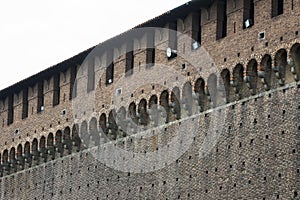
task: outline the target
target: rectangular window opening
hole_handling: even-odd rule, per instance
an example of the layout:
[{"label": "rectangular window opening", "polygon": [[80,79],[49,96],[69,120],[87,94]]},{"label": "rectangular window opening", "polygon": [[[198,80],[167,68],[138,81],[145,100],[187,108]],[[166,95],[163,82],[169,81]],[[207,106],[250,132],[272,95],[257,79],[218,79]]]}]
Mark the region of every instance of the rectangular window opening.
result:
[{"label": "rectangular window opening", "polygon": [[93,61],[89,61],[88,64],[88,76],[87,91],[89,92],[93,91],[95,88],[95,74],[94,63],[91,62]]},{"label": "rectangular window opening", "polygon": [[192,49],[196,49],[200,47],[201,43],[201,9],[199,12],[193,13],[192,18],[192,40],[193,38],[192,45]]},{"label": "rectangular window opening", "polygon": [[77,84],[76,80],[77,72],[77,66],[73,67],[71,67],[70,80],[69,100],[71,100],[77,96]]},{"label": "rectangular window opening", "polygon": [[42,81],[41,80],[38,84],[38,94],[37,111],[38,113],[42,111],[43,111],[44,101],[44,82]]},{"label": "rectangular window opening", "polygon": [[7,121],[7,125],[9,125],[13,123],[14,115],[14,104],[13,106],[14,102],[14,98],[12,93],[10,96],[9,94],[8,101],[8,114]]},{"label": "rectangular window opening", "polygon": [[147,37],[147,41],[146,58],[146,67],[149,67],[154,66],[155,62],[155,50],[154,35],[154,31],[152,31],[148,33]]},{"label": "rectangular window opening", "polygon": [[108,85],[113,83],[113,79],[114,67],[114,63],[112,63],[107,67],[106,74],[106,84]]},{"label": "rectangular window opening", "polygon": [[23,90],[23,94],[22,105],[22,119],[24,119],[28,117],[28,88],[27,88]]},{"label": "rectangular window opening", "polygon": [[243,17],[243,28],[246,29],[252,27],[254,24],[254,15],[255,9],[254,0],[244,0],[244,4]]},{"label": "rectangular window opening", "polygon": [[177,50],[177,21],[170,23],[169,26],[169,47],[173,50]]},{"label": "rectangular window opening", "polygon": [[59,104],[60,102],[60,74],[56,74],[55,76],[54,74],[53,81],[53,106],[55,106]]},{"label": "rectangular window opening", "polygon": [[227,36],[227,0],[223,0],[218,2],[217,13],[217,30],[216,39],[218,40],[223,38]]},{"label": "rectangular window opening", "polygon": [[284,0],[272,0],[272,17],[275,17],[279,15],[283,14],[284,10]]},{"label": "rectangular window opening", "polygon": [[106,85],[112,84],[114,80],[114,54],[113,50],[109,51],[108,51],[106,55],[106,67],[107,65],[106,72]]},{"label": "rectangular window opening", "polygon": [[126,58],[125,76],[127,76],[133,74],[134,62],[134,57],[133,42],[129,42],[127,45]]}]

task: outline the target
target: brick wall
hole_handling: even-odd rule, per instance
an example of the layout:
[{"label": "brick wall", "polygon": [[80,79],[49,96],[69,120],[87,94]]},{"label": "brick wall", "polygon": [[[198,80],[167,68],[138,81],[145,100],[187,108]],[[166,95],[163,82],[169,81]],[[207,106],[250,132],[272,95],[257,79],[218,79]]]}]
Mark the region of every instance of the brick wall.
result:
[{"label": "brick wall", "polygon": [[[71,198],[100,199],[196,199],[238,199],[242,198],[251,199],[297,199],[299,191],[299,162],[299,125],[296,120],[299,113],[299,85],[291,84],[291,85],[229,104],[219,109],[214,109],[190,118],[178,121],[174,124],[155,129],[155,134],[150,138],[135,135],[113,142],[121,148],[140,152],[157,150],[149,148],[154,144],[151,138],[155,137],[157,142],[156,147],[161,148],[166,145],[174,136],[174,130],[181,126],[192,128],[194,123],[200,123],[199,129],[195,133],[192,144],[183,155],[163,168],[152,172],[138,173],[121,172],[108,167],[98,160],[93,152],[98,152],[97,148],[72,154],[2,178],[1,183],[1,199],[67,199]],[[221,112],[225,113],[224,125],[218,130],[220,135],[218,142],[205,157],[201,156],[204,141],[207,131],[212,116]],[[262,108],[264,112],[259,112]]]},{"label": "brick wall", "polygon": [[[32,156],[25,160],[24,144],[38,138],[39,144],[42,136],[47,139],[49,133],[55,134],[67,127],[71,129],[85,118],[88,125],[94,116],[98,124],[97,130],[101,131],[99,124],[101,114],[105,114],[107,118],[112,110],[123,106],[128,114],[129,104],[133,102],[138,106],[143,98],[149,103],[151,96],[156,95],[159,103],[162,99],[161,93],[167,88],[170,102],[172,90],[176,85],[183,93],[183,84],[174,77],[162,73],[158,74],[155,67],[145,68],[146,52],[144,48],[147,37],[134,38],[134,64],[133,75],[125,77],[125,42],[108,50],[114,51],[114,83],[107,85],[103,68],[106,64],[106,55],[97,55],[93,59],[95,66],[95,90],[83,96],[87,98],[96,98],[95,105],[81,104],[80,112],[74,112],[74,102],[84,100],[75,97],[73,101],[69,100],[71,68],[78,65],[79,70],[77,79],[82,79],[87,73],[87,68],[80,69],[84,64],[71,62],[66,70],[59,72],[60,80],[60,104],[53,107],[53,74],[44,80],[39,80],[44,82],[44,111],[37,113],[38,82],[28,88],[28,117],[22,120],[22,91],[14,91],[14,119],[12,124],[7,125],[8,107],[8,96],[0,102],[1,166],[1,199],[28,198],[52,198],[71,197],[84,198],[88,196],[92,199],[114,198],[185,199],[236,199],[241,198],[276,199],[278,194],[280,199],[298,198],[299,186],[296,180],[299,176],[298,150],[299,132],[297,117],[299,112],[298,90],[290,64],[285,63],[283,85],[272,70],[269,86],[267,93],[261,79],[257,77],[257,87],[254,93],[242,82],[255,60],[257,67],[265,66],[263,59],[270,54],[272,68],[279,61],[288,62],[293,54],[292,47],[299,45],[299,25],[300,5],[298,1],[284,1],[284,14],[271,18],[272,0],[254,1],[255,11],[255,24],[247,29],[243,29],[243,19],[244,1],[227,1],[227,36],[216,41],[217,15],[216,11],[219,4],[215,1],[209,8],[201,8],[201,23],[202,33],[201,44],[212,58],[206,62],[199,62],[200,58],[191,56],[187,61],[184,56],[188,53],[195,55],[203,49],[190,50],[190,44],[185,42],[185,36],[192,34],[192,13],[187,13],[185,18],[177,19],[178,41],[178,58],[167,60],[165,50],[168,46],[168,34],[162,30],[155,31],[155,45],[156,49],[155,62],[169,67],[193,86],[193,92],[197,80],[201,77],[207,84],[210,75],[214,72],[220,82],[223,70],[228,69],[230,80],[237,81],[234,71],[239,63],[243,66],[241,88],[239,93],[234,92],[235,88],[225,84],[225,89],[229,91],[226,96],[226,104],[220,100],[215,106],[210,103],[207,94],[203,100],[205,109],[209,114],[199,114],[199,109],[194,105],[194,121],[190,117],[179,124],[174,115],[170,114],[172,125],[167,124],[167,131],[156,131],[155,144],[162,145],[172,138],[172,129],[192,123],[197,120],[200,128],[196,133],[194,143],[183,156],[163,169],[152,173],[130,174],[115,171],[98,162],[89,154],[87,159],[83,145],[80,153],[75,153],[81,148],[77,146],[69,149],[58,150],[52,157],[48,154],[45,164],[39,156],[36,161]],[[226,115],[220,140],[209,156],[199,160],[199,153],[204,135],[208,131],[211,113],[219,113],[219,107]],[[23,148],[20,164],[14,169],[5,170],[3,155],[5,150],[17,149],[20,144]],[[133,135],[134,143],[128,143],[130,137],[124,139],[126,148],[142,152],[153,148],[153,140],[139,141]],[[148,76],[157,82],[130,90],[133,86],[120,85],[123,79],[129,83],[143,83]],[[78,93],[86,93],[87,83],[83,82],[78,84]],[[110,97],[120,88],[124,91],[117,100]],[[202,70],[196,71],[202,68],[209,69],[213,65],[218,71]],[[258,33],[265,32],[265,39],[258,39]],[[187,111],[181,108],[182,118],[187,117]],[[107,140],[101,132],[101,145]],[[64,141],[76,143],[76,137]],[[294,55],[296,69],[300,65]],[[278,58],[278,52],[286,56]],[[186,68],[181,70],[182,64],[186,64]],[[170,27],[167,22],[163,27]],[[194,66],[194,62],[202,65]],[[217,106],[218,109],[210,109]]]}]

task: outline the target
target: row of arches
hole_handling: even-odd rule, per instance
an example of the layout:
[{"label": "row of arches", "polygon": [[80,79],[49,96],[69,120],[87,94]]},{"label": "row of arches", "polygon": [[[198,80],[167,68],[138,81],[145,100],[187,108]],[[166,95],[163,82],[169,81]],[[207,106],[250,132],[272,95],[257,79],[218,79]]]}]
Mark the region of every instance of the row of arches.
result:
[{"label": "row of arches", "polygon": [[58,130],[55,134],[51,133],[38,139],[34,138],[31,142],[28,141],[24,144],[19,144],[16,148],[6,149],[0,155],[1,164],[0,167],[0,175],[15,172],[39,163],[54,159],[88,147],[97,146],[109,140],[114,140],[121,137],[125,137],[143,130],[183,118],[229,102],[235,100],[242,98],[292,82],[299,80],[300,72],[300,44],[296,43],[291,49],[290,57],[285,49],[281,49],[277,51],[273,60],[271,55],[267,54],[262,57],[260,64],[254,59],[250,60],[245,67],[241,64],[237,64],[233,69],[232,73],[227,69],[223,69],[220,74],[212,74],[205,80],[201,76],[193,82],[187,82],[182,86],[174,87],[171,91],[167,90],[162,91],[159,95],[153,95],[148,99],[144,98],[136,102],[131,102],[128,106],[128,108],[122,107],[117,110],[113,109],[108,114],[103,113],[98,117],[93,117],[88,121],[84,121],[80,124],[75,124],[71,127],[67,127],[63,130]]},{"label": "row of arches", "polygon": [[41,162],[46,162],[65,155],[70,154],[74,151],[79,151],[81,147],[81,141],[79,137],[78,130],[78,125],[74,125],[71,131],[70,127],[68,127],[63,130],[58,130],[55,134],[49,133],[46,137],[41,135],[41,138],[35,138],[31,141],[32,142],[28,141],[24,144],[19,144],[16,148],[12,147],[10,150],[6,149],[0,155],[1,164],[0,167],[0,175],[9,174],[40,163]]},{"label": "row of arches", "polygon": [[[123,137],[151,127],[177,120],[206,110],[221,105],[272,89],[299,80],[300,74],[300,44],[296,43],[291,47],[289,56],[286,49],[279,49],[274,55],[266,54],[262,57],[260,63],[256,59],[252,59],[244,65],[239,62],[233,69],[231,73],[229,69],[224,69],[218,74],[211,74],[206,80],[200,77],[193,82],[187,82],[182,86],[174,87],[171,91],[165,90],[157,95],[153,95],[148,99],[143,98],[138,101],[130,103],[127,108],[122,107],[117,110],[113,109],[108,113],[102,113],[98,120],[98,131],[110,139],[115,139],[119,137]],[[90,125],[91,129],[95,130],[93,134],[89,136],[88,126],[87,122],[83,122],[80,129],[87,134],[85,143],[90,144],[90,142],[98,144],[97,131],[97,118],[92,118]],[[94,138],[96,138],[96,141],[89,141]]]}]

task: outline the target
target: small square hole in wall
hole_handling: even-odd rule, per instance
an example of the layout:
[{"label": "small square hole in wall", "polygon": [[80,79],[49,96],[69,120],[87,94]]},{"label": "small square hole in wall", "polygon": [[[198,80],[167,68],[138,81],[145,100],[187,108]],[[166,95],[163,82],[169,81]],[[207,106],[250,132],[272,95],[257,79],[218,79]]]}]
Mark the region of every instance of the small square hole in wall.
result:
[{"label": "small square hole in wall", "polygon": [[265,47],[268,47],[268,42],[266,42],[265,45]]},{"label": "small square hole in wall", "polygon": [[181,68],[183,71],[186,67],[186,64],[184,62],[181,66]]},{"label": "small square hole in wall", "polygon": [[237,57],[240,57],[240,53],[237,53]]},{"label": "small square hole in wall", "polygon": [[298,36],[299,32],[298,34],[298,31],[295,31],[295,35]]},{"label": "small square hole in wall", "polygon": [[259,32],[258,35],[258,39],[261,40],[265,39],[265,32],[263,31],[264,32]]},{"label": "small square hole in wall", "polygon": [[118,95],[118,96],[122,94],[122,89],[120,88],[119,87],[116,91],[116,95]]},{"label": "small square hole in wall", "polygon": [[283,41],[283,37],[281,35],[280,40],[281,41]]}]

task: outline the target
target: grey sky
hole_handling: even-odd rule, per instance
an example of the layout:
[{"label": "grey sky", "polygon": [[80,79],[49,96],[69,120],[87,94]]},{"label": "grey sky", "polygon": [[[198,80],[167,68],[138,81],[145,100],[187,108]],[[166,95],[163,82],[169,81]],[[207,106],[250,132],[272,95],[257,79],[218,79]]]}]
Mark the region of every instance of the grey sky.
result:
[{"label": "grey sky", "polygon": [[90,0],[53,0],[49,1],[33,0],[12,0],[0,2],[0,46],[1,60],[0,89],[3,89],[19,81],[60,62],[86,49],[127,30],[156,16],[181,5],[189,1],[187,0],[153,0],[149,1],[141,0],[112,1]]}]

